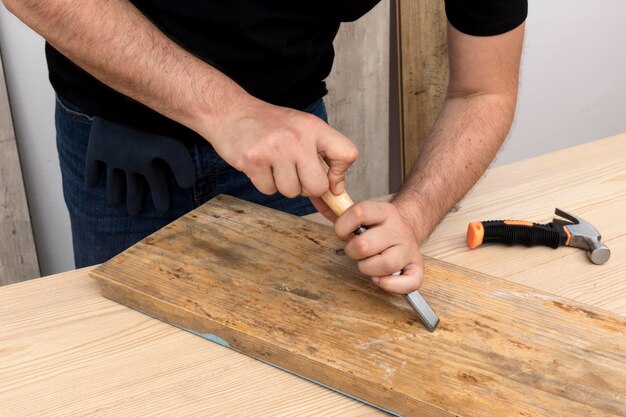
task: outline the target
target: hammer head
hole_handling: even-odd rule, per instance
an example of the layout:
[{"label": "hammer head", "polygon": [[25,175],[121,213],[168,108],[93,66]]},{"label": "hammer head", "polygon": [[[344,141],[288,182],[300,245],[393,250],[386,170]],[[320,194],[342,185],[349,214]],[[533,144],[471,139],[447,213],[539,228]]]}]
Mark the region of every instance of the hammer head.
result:
[{"label": "hammer head", "polygon": [[[584,219],[566,212],[557,208],[554,213],[564,219],[554,218],[554,222],[562,225],[568,229],[571,235],[568,245],[574,247],[585,249],[590,260],[595,264],[603,264],[607,262],[610,257],[610,250],[601,240],[601,236],[598,230]],[[567,223],[563,219],[568,220]]]}]

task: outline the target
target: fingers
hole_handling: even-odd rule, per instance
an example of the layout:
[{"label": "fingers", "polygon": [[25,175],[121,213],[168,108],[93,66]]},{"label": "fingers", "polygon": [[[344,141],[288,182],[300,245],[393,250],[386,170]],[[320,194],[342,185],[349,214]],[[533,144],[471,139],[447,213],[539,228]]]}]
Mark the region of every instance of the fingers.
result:
[{"label": "fingers", "polygon": [[164,155],[165,161],[170,167],[179,186],[183,188],[189,188],[194,185],[195,179],[194,164],[189,151],[186,146],[186,145],[181,142],[175,141],[171,148],[172,154],[170,155]]},{"label": "fingers", "polygon": [[358,157],[358,149],[350,140],[332,128],[328,128],[328,131],[321,135],[318,141],[318,151],[322,153],[329,167],[328,175],[329,187],[332,193],[337,195],[345,191],[345,177],[349,167],[355,162]]},{"label": "fingers", "polygon": [[[358,236],[356,236],[347,243],[346,242],[345,251],[346,255],[352,259],[358,260],[362,260],[379,254],[395,245],[401,238],[395,236],[395,232],[384,227],[376,226],[377,227],[370,228],[364,233]],[[400,264],[400,268],[404,266]],[[399,269],[397,268],[392,273]]]},{"label": "fingers", "polygon": [[318,158],[316,149],[311,149],[311,151],[305,154],[306,155],[297,162],[297,170],[302,186],[302,194],[306,196],[315,197],[319,197],[329,190],[329,184],[328,177]]},{"label": "fingers", "polygon": [[246,173],[255,187],[262,193],[267,195],[271,195],[277,192],[277,190],[271,166],[257,166],[247,173]]},{"label": "fingers", "polygon": [[128,213],[132,216],[138,215],[141,211],[143,204],[143,198],[145,187],[145,183],[141,176],[137,174],[128,174],[126,178],[127,180],[127,207]]},{"label": "fingers", "polygon": [[328,180],[314,150],[311,155],[301,156],[294,161],[287,155],[271,164],[259,164],[251,167],[247,174],[252,182],[259,191],[269,195],[279,192],[286,197],[290,198],[294,198],[302,194],[308,196],[318,197],[325,193],[328,189]]},{"label": "fingers", "polygon": [[[246,101],[205,134],[198,132],[208,139],[221,157],[232,166],[247,175],[258,190],[265,194],[273,194],[277,191],[288,197],[294,197],[300,194],[317,197],[325,193],[330,187],[335,194],[340,194],[343,189],[347,169],[357,158],[358,152],[355,145],[316,116],[299,111],[269,104],[259,100],[254,99]],[[318,160],[318,153],[323,153],[330,167],[327,175],[321,167]]]},{"label": "fingers", "polygon": [[149,186],[156,211],[161,214],[166,213],[169,208],[170,200],[169,195],[169,191],[164,171],[160,165],[153,164],[149,170],[145,174],[145,176]]},{"label": "fingers", "polygon": [[394,210],[392,204],[370,201],[363,201],[353,205],[340,216],[334,226],[335,232],[340,239],[345,240],[361,225],[370,226],[383,223],[392,215]]},{"label": "fingers", "polygon": [[263,157],[259,163],[249,166],[247,174],[259,191],[269,195],[278,192],[289,198],[294,198],[300,195],[318,197],[328,191],[328,178],[323,168],[319,162],[317,151],[312,145],[307,151],[300,148],[289,149],[286,144],[284,149],[276,151],[273,157]]},{"label": "fingers", "polygon": [[396,245],[384,250],[382,253],[371,256],[358,262],[358,267],[361,272],[367,275],[374,277],[387,276],[403,269],[408,264],[414,260],[412,255],[406,252],[406,248],[400,245]]},{"label": "fingers", "polygon": [[272,171],[274,179],[275,187],[283,196],[290,198],[294,198],[300,195],[302,191],[302,188],[298,174],[296,169],[296,165],[288,163],[280,163],[275,165]]},{"label": "fingers", "polygon": [[[346,255],[358,261],[358,268],[363,274],[371,276],[374,282],[382,288],[388,291],[406,294],[419,288],[423,279],[423,259],[411,227],[393,204],[381,202],[365,201],[356,204],[351,207],[339,217],[335,223],[335,231],[339,238],[347,241],[345,248]],[[353,233],[361,224],[369,227],[366,231],[355,237]],[[398,271],[402,271],[401,275],[397,276],[392,275]]]},{"label": "fingers", "polygon": [[99,161],[95,159],[88,154],[86,161],[85,170],[85,185],[88,187],[94,187],[98,184],[99,174],[99,169],[100,165]]},{"label": "fingers", "polygon": [[111,167],[107,167],[107,176],[106,193],[107,203],[112,206],[119,204],[122,200],[124,195],[125,189],[125,182],[124,173],[120,170]]},{"label": "fingers", "polygon": [[[423,279],[423,259],[419,251],[411,252],[407,246],[403,245],[397,245],[389,248],[381,253],[362,260],[358,262],[358,268],[363,274],[371,276],[374,282],[383,289],[390,292],[406,294],[415,290],[421,286]],[[401,275],[393,275],[399,271],[401,271]]]},{"label": "fingers", "polygon": [[401,275],[397,276],[391,275],[379,277],[373,277],[372,280],[381,288],[386,291],[403,294],[407,294],[416,290],[419,289],[423,282],[423,274],[424,268],[423,263],[408,264],[403,270]]}]

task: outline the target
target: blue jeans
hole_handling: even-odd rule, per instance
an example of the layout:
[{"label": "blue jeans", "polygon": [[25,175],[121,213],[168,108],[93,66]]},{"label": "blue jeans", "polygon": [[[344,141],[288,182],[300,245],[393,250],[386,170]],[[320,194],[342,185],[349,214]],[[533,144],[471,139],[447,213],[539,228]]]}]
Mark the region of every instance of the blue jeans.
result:
[{"label": "blue jeans", "polygon": [[[208,142],[191,145],[189,149],[195,167],[196,183],[191,189],[182,189],[176,182],[172,174],[168,171],[168,182],[171,198],[169,211],[163,215],[156,212],[149,194],[144,199],[144,206],[140,214],[134,217],[128,214],[125,202],[115,206],[109,206],[106,201],[106,175],[102,169],[97,187],[87,188],[84,180],[86,156],[92,117],[62,98],[57,98],[55,117],[57,133],[57,145],[62,175],[64,198],[69,211],[72,231],[75,266],[78,268],[104,262],[156,231],[219,194],[225,194],[300,216],[316,212],[308,198],[300,197],[289,199],[277,193],[273,195],[264,195],[255,188],[246,175],[230,166],[219,156]],[[323,101],[321,99],[305,110],[327,121],[327,116]]]}]

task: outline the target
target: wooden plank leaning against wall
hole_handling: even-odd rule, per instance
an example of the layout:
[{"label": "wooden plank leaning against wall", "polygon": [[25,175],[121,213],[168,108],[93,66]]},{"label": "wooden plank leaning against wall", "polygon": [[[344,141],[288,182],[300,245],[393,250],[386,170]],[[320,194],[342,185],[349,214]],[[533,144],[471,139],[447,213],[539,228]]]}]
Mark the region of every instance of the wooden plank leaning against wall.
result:
[{"label": "wooden plank leaning against wall", "polygon": [[1,59],[0,60],[0,218],[0,286],[40,276],[29,213],[24,188],[21,169],[8,99]]},{"label": "wooden plank leaning against wall", "polygon": [[360,153],[359,159],[349,172],[347,182],[347,190],[356,201],[383,195],[389,193],[389,66],[390,2],[395,0],[383,0],[369,13],[355,22],[342,24],[334,43],[336,56],[333,70],[327,81],[329,93],[325,100],[328,110],[330,125],[350,139],[358,146]]},{"label": "wooden plank leaning against wall", "polygon": [[[389,188],[389,69],[390,60],[389,45],[390,27],[397,27],[400,113],[400,155],[403,177],[408,174],[420,151],[422,143],[438,114],[446,94],[448,79],[448,65],[446,27],[447,23],[443,0],[383,0],[368,14],[354,23],[343,24],[335,40],[336,58],[333,71],[327,81],[329,92],[326,101],[331,125],[355,142],[362,154],[348,176],[347,186],[350,193],[356,201],[386,194]],[[390,2],[396,2],[395,25],[390,25]]]},{"label": "wooden plank leaning against wall", "polygon": [[418,156],[423,142],[440,110],[446,95],[448,80],[448,63],[446,30],[447,24],[443,0],[397,0],[397,15],[400,99],[402,172],[406,178]]}]

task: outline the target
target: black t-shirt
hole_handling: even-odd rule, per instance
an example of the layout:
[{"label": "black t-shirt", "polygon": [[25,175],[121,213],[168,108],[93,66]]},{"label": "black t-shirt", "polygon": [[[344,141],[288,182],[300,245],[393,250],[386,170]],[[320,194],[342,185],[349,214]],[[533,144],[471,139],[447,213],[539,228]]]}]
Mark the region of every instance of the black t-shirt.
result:
[{"label": "black t-shirt", "polygon": [[[379,0],[319,0],[315,2],[287,0],[191,0],[177,2],[170,0],[130,0],[136,7],[167,35],[195,55],[221,70],[254,96],[274,104],[302,109],[327,94],[324,81],[331,69],[334,55],[332,43],[341,22],[356,20],[376,5]],[[46,49],[50,80],[57,94],[91,114],[139,127],[179,136],[192,133],[176,123],[102,84],[47,44]],[[446,13],[451,24],[461,31],[471,35],[486,36],[504,33],[520,25],[527,16],[527,0],[446,0]]]}]

